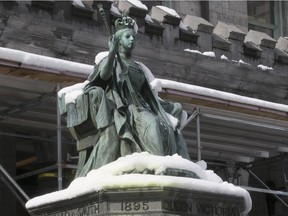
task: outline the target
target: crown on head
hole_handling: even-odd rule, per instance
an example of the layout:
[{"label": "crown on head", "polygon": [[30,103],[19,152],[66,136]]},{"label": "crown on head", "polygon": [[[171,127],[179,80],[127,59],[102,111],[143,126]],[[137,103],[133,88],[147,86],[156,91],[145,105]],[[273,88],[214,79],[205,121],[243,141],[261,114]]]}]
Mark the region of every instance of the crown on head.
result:
[{"label": "crown on head", "polygon": [[134,20],[130,17],[125,14],[120,18],[119,18],[115,21],[115,25],[116,31],[123,29],[134,29],[135,26],[134,25],[136,24]]}]

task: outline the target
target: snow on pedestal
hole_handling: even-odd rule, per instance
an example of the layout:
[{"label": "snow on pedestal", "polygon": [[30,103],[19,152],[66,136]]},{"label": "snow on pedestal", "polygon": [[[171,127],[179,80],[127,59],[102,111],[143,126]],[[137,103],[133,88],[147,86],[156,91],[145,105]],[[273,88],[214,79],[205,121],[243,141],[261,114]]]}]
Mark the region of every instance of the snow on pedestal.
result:
[{"label": "snow on pedestal", "polygon": [[[28,210],[55,203],[62,201],[67,201],[76,197],[82,197],[105,190],[143,188],[171,188],[189,190],[196,193],[209,194],[211,197],[216,196],[230,196],[242,198],[245,206],[242,210],[242,214],[248,213],[251,209],[252,204],[249,193],[245,190],[232,184],[225,182],[211,170],[205,170],[205,162],[201,161],[199,165],[181,157],[179,155],[167,156],[156,156],[144,152],[140,153],[136,153],[119,159],[96,170],[90,171],[86,177],[81,177],[74,180],[67,189],[55,192],[34,198],[27,202],[26,206]],[[167,169],[175,169],[184,171],[193,172],[200,179],[187,177],[169,176],[164,174]],[[152,174],[144,174],[146,173],[154,173]]]}]

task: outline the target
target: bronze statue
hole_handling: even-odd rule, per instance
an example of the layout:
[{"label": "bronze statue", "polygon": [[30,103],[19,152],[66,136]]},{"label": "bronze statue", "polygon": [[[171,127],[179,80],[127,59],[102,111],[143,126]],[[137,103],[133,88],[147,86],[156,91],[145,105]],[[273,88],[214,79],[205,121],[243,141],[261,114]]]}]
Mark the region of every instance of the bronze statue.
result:
[{"label": "bronze statue", "polygon": [[[175,109],[175,104],[160,102],[153,92],[150,86],[143,68],[143,64],[133,61],[132,52],[135,46],[135,40],[136,34],[135,27],[136,23],[133,19],[127,16],[123,16],[115,21],[116,33],[110,37],[109,46],[109,52],[108,56],[95,66],[94,71],[88,78],[90,82],[85,86],[84,95],[78,97],[76,103],[85,104],[80,106],[84,113],[82,117],[86,121],[74,121],[67,111],[68,125],[73,135],[78,141],[78,148],[80,155],[77,176],[85,176],[90,170],[98,168],[123,156],[137,152],[145,151],[151,154],[158,155],[169,155],[178,154],[187,159],[189,159],[188,151],[184,140],[178,127],[173,128],[165,112],[165,110],[173,114],[179,113],[179,109]],[[89,152],[89,147],[93,150]]]}]

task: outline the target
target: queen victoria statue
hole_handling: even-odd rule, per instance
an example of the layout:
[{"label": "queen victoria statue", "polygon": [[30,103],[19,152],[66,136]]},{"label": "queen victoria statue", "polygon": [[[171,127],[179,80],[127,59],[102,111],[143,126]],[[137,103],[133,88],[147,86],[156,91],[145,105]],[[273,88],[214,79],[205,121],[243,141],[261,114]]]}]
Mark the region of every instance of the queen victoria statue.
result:
[{"label": "queen victoria statue", "polygon": [[251,209],[252,205],[249,193],[244,189],[225,182],[211,170],[206,170],[207,166],[205,162],[194,163],[190,160],[187,148],[180,130],[182,115],[182,106],[178,103],[167,102],[159,98],[150,85],[153,75],[145,65],[133,60],[132,53],[135,46],[137,27],[133,19],[125,15],[115,21],[115,34],[109,38],[109,51],[97,54],[94,69],[86,81],[63,89],[58,92],[60,114],[66,117],[68,127],[72,135],[77,141],[77,148],[79,155],[76,177],[66,189],[46,194],[27,201],[26,206],[31,216],[96,215],[205,215],[214,215],[245,216]]},{"label": "queen victoria statue", "polygon": [[79,157],[78,168],[76,176],[85,176],[91,169],[96,169],[121,157],[137,152],[147,152],[151,154],[160,156],[178,154],[184,158],[189,159],[187,148],[179,128],[179,124],[175,126],[172,125],[168,117],[172,115],[180,120],[182,111],[181,105],[177,103],[168,103],[158,99],[151,88],[146,71],[146,66],[139,62],[133,60],[132,52],[135,46],[135,42],[137,31],[137,23],[131,18],[125,15],[115,21],[115,34],[110,37],[109,42],[109,53],[94,67],[94,71],[89,77],[84,88],[84,93],[77,97],[75,104],[70,104],[60,103],[60,109],[67,119],[67,126],[76,140],[79,153]]},{"label": "queen victoria statue", "polygon": [[216,215],[245,216],[251,209],[251,198],[248,192],[244,189],[225,182],[211,170],[206,170],[207,164],[203,161],[195,164],[190,160],[186,144],[180,130],[183,116],[182,106],[178,103],[167,102],[158,97],[155,86],[151,82],[154,78],[149,69],[143,64],[134,60],[132,54],[134,48],[137,31],[137,26],[134,20],[125,15],[115,21],[115,33],[109,37],[109,51],[96,54],[95,68],[86,81],[64,88],[58,92],[58,101],[60,113],[66,118],[67,126],[76,142],[79,155],[76,177],[66,189],[50,193],[31,199],[25,205],[31,216],[96,215],[205,215]]}]

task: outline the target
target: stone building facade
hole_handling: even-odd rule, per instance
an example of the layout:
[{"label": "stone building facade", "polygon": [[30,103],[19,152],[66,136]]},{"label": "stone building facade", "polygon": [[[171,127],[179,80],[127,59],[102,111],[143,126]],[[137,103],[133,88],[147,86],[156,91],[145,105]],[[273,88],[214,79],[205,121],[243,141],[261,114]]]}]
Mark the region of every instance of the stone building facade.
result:
[{"label": "stone building facade", "polygon": [[[106,12],[108,22],[112,23],[122,11],[127,10],[137,21],[139,28],[138,38],[135,53],[135,59],[147,65],[156,77],[182,82],[225,92],[281,104],[288,105],[288,22],[288,2],[280,1],[259,3],[242,1],[141,1],[147,8],[140,7],[127,0],[119,1],[107,1],[101,1]],[[91,8],[84,7],[92,2],[83,1],[20,1],[0,1],[0,47],[89,65],[94,65],[95,54],[107,50],[107,38],[109,37],[100,15],[96,10],[95,5]],[[85,80],[87,74],[73,72],[73,69],[58,73],[56,65],[50,65],[49,69],[38,66],[36,61],[28,66],[24,64],[27,59],[20,59],[15,56],[8,56],[6,52],[0,49],[0,74],[3,79],[11,80],[24,78],[46,82],[52,86],[59,82],[65,85]],[[15,177],[17,169],[12,165],[21,159],[15,152],[21,147],[7,143],[15,143],[17,139],[7,135],[14,127],[2,120],[0,124],[1,132],[5,131],[5,135],[0,136],[0,162]],[[23,210],[14,211],[13,205],[14,197],[8,205],[6,200],[2,198],[8,194],[6,187],[1,185],[0,204],[0,212],[9,212],[5,215],[25,215]],[[269,215],[265,194],[255,194],[255,204],[250,215]],[[33,150],[48,159],[42,163],[56,161],[56,152],[50,154],[46,145],[42,143]],[[268,171],[270,176],[274,169],[279,165],[277,157],[266,170],[264,165],[255,171],[265,179]],[[4,82],[0,89],[5,97],[5,101],[1,105],[2,111],[14,104],[7,99],[9,94],[5,92]],[[284,114],[274,111],[275,119],[286,126],[287,120],[287,112],[283,110]],[[288,212],[280,203],[276,202],[276,214],[283,215]],[[276,189],[285,187],[285,181],[276,179]],[[186,103],[188,98],[167,96],[167,99],[181,99]],[[34,134],[30,131],[26,131],[26,127],[18,127],[24,134]],[[170,12],[155,6],[161,5],[174,10]],[[276,176],[282,179],[283,172],[277,172]],[[277,156],[285,156],[286,152],[281,152]],[[35,87],[37,94],[41,91]],[[51,135],[46,133],[45,139]],[[36,169],[35,165],[28,169]],[[283,142],[287,144],[286,136]],[[283,164],[283,157],[279,163]],[[21,100],[26,99],[24,94]],[[72,148],[66,145],[66,149]],[[198,101],[194,98],[193,102]],[[218,105],[216,107],[224,108]]]}]

